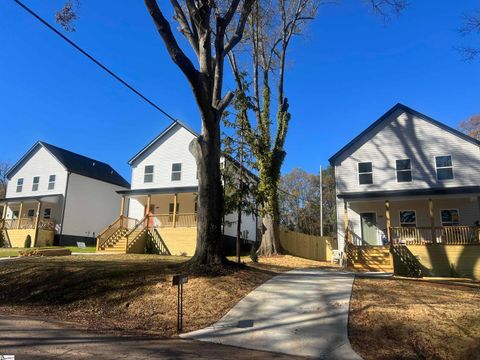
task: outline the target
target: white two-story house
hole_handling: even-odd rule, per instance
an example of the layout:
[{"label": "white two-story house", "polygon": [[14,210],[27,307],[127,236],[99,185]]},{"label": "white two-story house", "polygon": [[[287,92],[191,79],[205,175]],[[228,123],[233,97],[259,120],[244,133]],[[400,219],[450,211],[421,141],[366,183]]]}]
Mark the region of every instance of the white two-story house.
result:
[{"label": "white two-story house", "polygon": [[[131,189],[118,191],[122,198],[119,218],[105,234],[100,234],[97,247],[99,251],[144,252],[147,245],[147,235],[154,238],[158,253],[193,256],[196,246],[196,222],[198,182],[196,161],[189,149],[190,143],[199,135],[180,121],[175,121],[128,161],[132,170]],[[257,220],[255,216],[244,214],[241,225],[242,240],[254,242],[257,235]],[[226,214],[223,232],[226,238],[232,240],[236,235],[236,214]]]},{"label": "white two-story house", "polygon": [[0,234],[7,245],[14,247],[23,247],[26,237],[30,234],[31,246],[58,245],[74,245],[79,241],[94,244],[96,236],[118,216],[118,206],[122,197],[116,191],[128,189],[130,184],[107,164],[43,142],[39,141],[7,172],[8,181],[5,199],[0,200],[5,209],[0,220]]},{"label": "white two-story house", "polygon": [[480,219],[480,149],[478,141],[429,117],[401,104],[397,104],[329,159],[335,171],[337,203],[338,249],[343,250],[346,241],[358,246],[381,246],[390,242],[402,244],[464,244],[478,241],[478,226]]}]

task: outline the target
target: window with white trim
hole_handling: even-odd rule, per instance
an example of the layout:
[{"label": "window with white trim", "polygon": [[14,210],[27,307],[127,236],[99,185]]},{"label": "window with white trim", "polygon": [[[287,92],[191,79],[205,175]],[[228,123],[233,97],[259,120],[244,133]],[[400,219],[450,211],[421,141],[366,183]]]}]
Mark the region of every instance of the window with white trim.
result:
[{"label": "window with white trim", "polygon": [[416,211],[414,210],[402,210],[404,211],[400,211],[400,226],[403,227],[416,227]]},{"label": "window with white trim", "polygon": [[154,166],[152,165],[146,165],[144,169],[144,183],[151,183],[153,182],[154,174]]},{"label": "window with white trim", "polygon": [[181,176],[182,164],[180,163],[173,163],[172,166],[172,171],[171,180],[173,181],[177,181],[181,180]]},{"label": "window with white trim", "polygon": [[437,180],[450,180],[454,178],[453,169],[452,157],[449,155],[445,156],[436,156],[435,159],[437,178]]},{"label": "window with white trim", "polygon": [[32,187],[32,191],[38,191],[39,186],[40,178],[39,176],[35,176],[33,179]]},{"label": "window with white trim", "polygon": [[402,159],[400,160],[396,160],[396,170],[397,182],[410,182],[412,181],[412,177],[411,160],[409,159]]},{"label": "window with white trim", "polygon": [[358,172],[359,184],[363,185],[364,184],[373,184],[373,173],[372,162],[361,162],[363,163],[358,163]]},{"label": "window with white trim", "polygon": [[443,209],[445,210],[441,210],[441,220],[442,226],[458,226],[459,224],[459,211],[456,209]]},{"label": "window with white trim", "polygon": [[48,186],[48,190],[53,190],[55,188],[56,176],[57,175],[50,175],[49,178]]},{"label": "window with white trim", "polygon": [[17,185],[16,190],[17,193],[22,192],[23,188],[24,180],[23,178],[19,178],[17,181]]}]

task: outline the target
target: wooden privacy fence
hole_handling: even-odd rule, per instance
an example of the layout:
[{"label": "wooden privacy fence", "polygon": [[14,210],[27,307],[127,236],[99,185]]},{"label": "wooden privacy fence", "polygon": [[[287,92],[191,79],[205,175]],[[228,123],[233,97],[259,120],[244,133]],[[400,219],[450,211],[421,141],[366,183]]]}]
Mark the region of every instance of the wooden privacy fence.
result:
[{"label": "wooden privacy fence", "polygon": [[291,255],[318,261],[331,261],[332,254],[332,250],[337,248],[337,240],[332,237],[323,237],[311,235],[290,231],[280,230],[280,242],[283,249],[286,253]]}]

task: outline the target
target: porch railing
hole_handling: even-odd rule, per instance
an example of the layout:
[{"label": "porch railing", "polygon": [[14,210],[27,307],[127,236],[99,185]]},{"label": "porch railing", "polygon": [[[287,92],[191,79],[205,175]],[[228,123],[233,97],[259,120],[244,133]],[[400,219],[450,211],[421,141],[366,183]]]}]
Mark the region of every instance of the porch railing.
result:
[{"label": "porch railing", "polygon": [[[30,229],[35,229],[35,218],[31,217],[27,217],[19,219],[4,219],[0,220],[0,229],[4,229],[11,230],[19,229],[23,230]],[[50,219],[39,219],[38,224],[38,229],[43,230],[55,230],[55,224],[54,220]]]},{"label": "porch railing", "polygon": [[444,227],[391,227],[391,239],[393,244],[419,245],[428,244],[443,244],[458,245],[480,243],[480,227],[460,226],[446,226]]},{"label": "porch railing", "polygon": [[55,221],[50,219],[40,219],[38,225],[38,229],[43,230],[55,231]]},{"label": "porch railing", "polygon": [[173,214],[158,214],[150,215],[149,220],[149,227],[159,228],[176,227],[195,227],[197,223],[197,215],[194,213],[181,213],[175,215],[175,219]]}]

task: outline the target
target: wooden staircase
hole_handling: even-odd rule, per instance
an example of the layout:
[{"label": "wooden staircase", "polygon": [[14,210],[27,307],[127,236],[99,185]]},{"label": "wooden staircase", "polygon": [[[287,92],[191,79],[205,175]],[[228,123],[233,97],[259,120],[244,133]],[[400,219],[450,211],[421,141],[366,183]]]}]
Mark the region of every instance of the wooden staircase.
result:
[{"label": "wooden staircase", "polygon": [[119,252],[117,253],[125,252],[125,248],[127,239],[126,239],[125,235],[128,233],[128,229],[124,228],[119,228],[118,230],[109,237],[107,242],[97,250],[100,252]]},{"label": "wooden staircase", "polygon": [[346,251],[347,261],[347,267],[355,271],[374,272],[394,272],[393,259],[388,246],[357,246],[349,244]]}]

